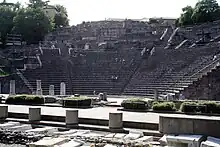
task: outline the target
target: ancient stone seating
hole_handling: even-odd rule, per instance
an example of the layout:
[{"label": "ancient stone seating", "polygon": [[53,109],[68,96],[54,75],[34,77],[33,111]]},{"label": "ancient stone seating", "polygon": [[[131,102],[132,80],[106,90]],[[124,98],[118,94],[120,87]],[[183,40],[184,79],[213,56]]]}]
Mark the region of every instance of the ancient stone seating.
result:
[{"label": "ancient stone seating", "polygon": [[[156,52],[154,56],[149,57],[148,61],[142,64],[138,72],[135,73],[130,82],[126,88],[123,94],[130,95],[138,95],[153,96],[154,89],[158,89],[159,93],[162,95],[169,93],[178,93],[194,81],[195,81],[208,71],[207,70],[211,70],[207,66],[213,62],[213,57],[218,48],[216,47],[212,48],[204,47],[200,48],[173,50],[167,50]],[[207,67],[205,71],[201,70]]]},{"label": "ancient stone seating", "polygon": [[91,94],[94,92],[92,91],[101,92],[106,92],[110,94],[120,94],[123,90],[124,87],[126,83],[137,67],[140,61],[140,52],[138,51],[131,51],[127,50],[123,52],[116,52],[112,51],[106,52],[87,52],[87,54],[83,56],[77,58],[78,62],[79,63],[75,62],[74,68],[72,74],[72,85],[74,93],[87,94]]}]

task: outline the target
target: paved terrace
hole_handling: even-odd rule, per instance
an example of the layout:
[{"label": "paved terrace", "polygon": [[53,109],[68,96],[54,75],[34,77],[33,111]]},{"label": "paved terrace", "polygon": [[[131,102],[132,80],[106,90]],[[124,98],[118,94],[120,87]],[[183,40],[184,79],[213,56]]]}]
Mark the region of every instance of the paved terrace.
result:
[{"label": "paved terrace", "polygon": [[[151,123],[159,123],[159,117],[160,115],[164,115],[175,116],[185,118],[195,118],[195,117],[203,119],[207,119],[207,118],[211,119],[220,120],[220,117],[210,116],[203,116],[193,115],[193,116],[178,114],[170,114],[154,113],[148,112],[144,113],[132,112],[124,112],[116,110],[120,107],[96,107],[98,108],[82,109],[76,109],[79,110],[79,116],[80,118],[84,118],[101,119],[108,120],[109,114],[109,112],[122,112],[123,114],[123,120],[126,121],[140,122]],[[65,110],[70,109],[72,108],[53,107],[41,106],[34,106],[35,107],[40,107],[43,115],[63,116],[65,116]],[[28,114],[29,108],[30,107],[34,107],[32,106],[14,105],[8,105],[9,109],[8,111],[10,112],[19,113],[24,113]],[[6,104],[0,104],[0,106],[4,106]]]}]

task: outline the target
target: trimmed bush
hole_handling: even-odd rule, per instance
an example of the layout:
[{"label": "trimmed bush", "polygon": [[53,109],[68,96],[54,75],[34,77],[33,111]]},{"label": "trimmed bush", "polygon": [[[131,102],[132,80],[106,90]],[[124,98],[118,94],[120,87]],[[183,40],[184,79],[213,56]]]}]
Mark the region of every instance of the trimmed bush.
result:
[{"label": "trimmed bush", "polygon": [[200,102],[199,105],[205,105],[206,107],[206,113],[214,113],[219,114],[220,112],[220,104],[212,101],[202,101],[204,102]]},{"label": "trimmed bush", "polygon": [[90,98],[84,97],[69,97],[71,98],[67,98],[63,99],[63,107],[69,107],[76,108],[87,107],[91,107],[92,100]]},{"label": "trimmed bush", "polygon": [[44,98],[39,96],[33,95],[17,95],[15,96],[10,96],[6,99],[6,103],[8,104],[12,104],[25,105],[31,105],[40,104],[44,104]]},{"label": "trimmed bush", "polygon": [[176,111],[176,108],[174,103],[172,102],[153,102],[152,107],[153,110],[156,111]]},{"label": "trimmed bush", "polygon": [[206,105],[202,105],[196,102],[185,102],[183,103],[182,104],[180,109],[182,112],[189,113],[195,113],[199,112],[202,113],[206,113],[207,112],[206,108],[207,109]]},{"label": "trimmed bush", "polygon": [[135,98],[137,99],[132,99],[124,100],[121,104],[122,107],[126,109],[130,109],[143,110],[148,109],[148,105],[147,101],[146,101],[142,99],[139,99]]}]

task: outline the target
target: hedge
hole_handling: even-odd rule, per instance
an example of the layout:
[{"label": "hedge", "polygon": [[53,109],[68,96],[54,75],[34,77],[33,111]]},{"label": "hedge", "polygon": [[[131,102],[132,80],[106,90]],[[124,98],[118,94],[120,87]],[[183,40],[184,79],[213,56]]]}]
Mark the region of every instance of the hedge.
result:
[{"label": "hedge", "polygon": [[62,103],[63,107],[72,107],[76,108],[85,107],[91,107],[92,99],[85,97],[70,97],[68,98],[64,98]]},{"label": "hedge", "polygon": [[156,111],[176,111],[176,108],[174,103],[172,102],[153,102],[152,107],[153,110]]},{"label": "hedge", "polygon": [[10,96],[6,99],[6,103],[8,104],[12,104],[27,105],[31,105],[40,104],[44,104],[44,98],[40,96],[32,95],[16,95],[14,96]]},{"label": "hedge", "polygon": [[132,98],[134,99],[123,100],[123,103],[122,101],[121,106],[125,109],[132,109],[143,110],[148,109],[148,105],[147,101],[143,100],[144,99]]}]

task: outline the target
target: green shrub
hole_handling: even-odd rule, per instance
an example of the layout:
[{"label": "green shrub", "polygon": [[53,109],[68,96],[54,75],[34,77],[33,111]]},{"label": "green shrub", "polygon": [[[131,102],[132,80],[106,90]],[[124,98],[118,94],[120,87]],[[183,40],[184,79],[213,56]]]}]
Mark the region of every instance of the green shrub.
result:
[{"label": "green shrub", "polygon": [[188,112],[194,113],[201,112],[202,113],[206,113],[207,112],[207,108],[206,105],[202,105],[196,102],[185,102],[183,103],[182,104],[180,110],[183,112],[190,113]]},{"label": "green shrub", "polygon": [[200,105],[205,105],[206,107],[206,113],[218,113],[216,114],[220,113],[220,104],[213,101],[203,101],[198,104]]},{"label": "green shrub", "polygon": [[13,96],[9,96],[6,100],[6,103],[8,104],[12,104],[27,105],[42,104],[44,104],[44,98],[39,96],[33,95],[17,95]]},{"label": "green shrub", "polygon": [[71,98],[66,98],[64,99],[62,105],[63,103],[63,107],[72,107],[76,108],[85,107],[90,107],[92,102],[93,101],[89,98],[85,97],[69,97]]},{"label": "green shrub", "polygon": [[172,102],[154,102],[152,105],[152,109],[155,111],[176,111],[175,104]]},{"label": "green shrub", "polygon": [[124,100],[121,104],[122,107],[126,109],[132,109],[143,110],[148,109],[148,105],[147,101],[143,100],[144,99],[140,99],[134,98],[136,99],[130,99]]}]

